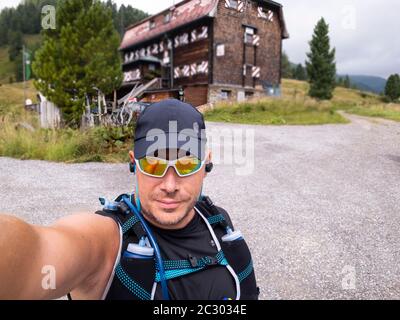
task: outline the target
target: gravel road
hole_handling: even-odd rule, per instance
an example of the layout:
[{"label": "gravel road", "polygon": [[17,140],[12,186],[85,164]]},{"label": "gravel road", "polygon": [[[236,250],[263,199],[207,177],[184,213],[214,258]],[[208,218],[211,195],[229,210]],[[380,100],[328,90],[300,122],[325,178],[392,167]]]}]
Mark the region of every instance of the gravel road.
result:
[{"label": "gravel road", "polygon": [[[237,228],[244,234],[252,251],[262,299],[400,299],[400,123],[351,115],[346,115],[353,123],[346,125],[305,126],[259,126],[207,123],[212,135],[223,130],[228,137],[227,142],[212,141],[213,150],[229,146],[238,146],[237,139],[232,145],[229,140],[238,128],[255,134],[254,167],[252,174],[238,175],[239,164],[217,163],[214,170],[206,180],[205,191],[216,203],[229,211]],[[60,217],[74,212],[93,211],[100,208],[97,198],[101,195],[111,198],[133,189],[133,179],[126,164],[61,164],[38,161],[22,161],[0,157],[0,210],[20,217],[32,223],[48,225]]]}]

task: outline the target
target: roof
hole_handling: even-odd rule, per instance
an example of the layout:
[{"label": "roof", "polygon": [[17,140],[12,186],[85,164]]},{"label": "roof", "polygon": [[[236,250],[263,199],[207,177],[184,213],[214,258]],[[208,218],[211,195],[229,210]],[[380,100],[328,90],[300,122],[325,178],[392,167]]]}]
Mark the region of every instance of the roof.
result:
[{"label": "roof", "polygon": [[[119,49],[124,49],[144,41],[158,36],[166,32],[208,16],[213,16],[213,15],[218,4],[218,0],[184,0],[178,4],[167,9],[138,23],[131,26],[126,31]],[[169,12],[173,13],[172,14],[170,22],[164,24],[164,16]],[[150,21],[154,21],[156,24],[154,28],[150,29]]]},{"label": "roof", "polygon": [[[185,0],[157,14],[147,18],[127,28],[120,46],[120,50],[123,50],[145,41],[152,39],[172,30],[208,16],[212,17],[215,15],[218,4],[218,0]],[[285,21],[283,15],[283,10],[282,5],[274,1],[268,0],[259,0],[257,1],[267,3],[278,8],[282,30],[282,38],[286,39],[290,36],[287,31]],[[165,15],[170,12],[172,14],[169,23],[164,22]],[[150,29],[150,22],[155,21],[155,26]]]}]

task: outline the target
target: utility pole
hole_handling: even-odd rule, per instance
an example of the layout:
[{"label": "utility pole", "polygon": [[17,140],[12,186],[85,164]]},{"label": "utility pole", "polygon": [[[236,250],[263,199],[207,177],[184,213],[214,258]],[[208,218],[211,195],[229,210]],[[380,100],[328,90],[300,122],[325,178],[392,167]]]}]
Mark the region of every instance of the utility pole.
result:
[{"label": "utility pole", "polygon": [[23,68],[23,84],[24,96],[24,100],[23,105],[25,109],[26,99],[26,69],[25,71],[26,64],[25,49],[25,45],[23,45],[23,50],[22,54],[23,60],[22,58]]}]

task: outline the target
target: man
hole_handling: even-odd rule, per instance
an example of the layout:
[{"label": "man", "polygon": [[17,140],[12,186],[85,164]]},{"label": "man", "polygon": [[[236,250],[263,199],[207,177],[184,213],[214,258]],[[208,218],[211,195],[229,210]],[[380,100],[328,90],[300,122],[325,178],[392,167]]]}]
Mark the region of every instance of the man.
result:
[{"label": "man", "polygon": [[[115,203],[103,200],[104,209],[93,214],[80,214],[64,217],[50,227],[33,226],[11,216],[0,215],[0,299],[54,299],[70,293],[69,297],[73,299],[130,299],[134,300],[167,299],[258,299],[258,293],[250,253],[239,231],[234,230],[226,211],[213,205],[210,199],[201,194],[204,177],[212,170],[211,155],[206,149],[205,126],[203,116],[191,105],[172,99],[149,106],[139,117],[136,128],[134,150],[129,152],[131,171],[135,172],[136,188],[135,194],[119,196]],[[55,286],[43,285],[43,270],[54,270]]]}]

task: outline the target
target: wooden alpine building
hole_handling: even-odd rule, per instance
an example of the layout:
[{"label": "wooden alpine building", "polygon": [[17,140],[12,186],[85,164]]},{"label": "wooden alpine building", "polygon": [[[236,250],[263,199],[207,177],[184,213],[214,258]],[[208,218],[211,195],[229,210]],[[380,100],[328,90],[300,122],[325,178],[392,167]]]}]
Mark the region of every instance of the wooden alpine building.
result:
[{"label": "wooden alpine building", "polygon": [[119,96],[126,95],[133,87],[153,81],[154,85],[141,94],[142,101],[157,101],[172,96],[176,96],[178,91],[183,89],[186,101],[196,106],[225,99],[242,101],[249,97],[261,96],[267,94],[280,95],[282,40],[289,38],[284,19],[282,5],[274,1],[262,0],[186,0],[127,28],[120,46],[123,62],[124,81]]}]

